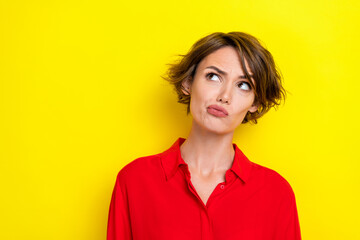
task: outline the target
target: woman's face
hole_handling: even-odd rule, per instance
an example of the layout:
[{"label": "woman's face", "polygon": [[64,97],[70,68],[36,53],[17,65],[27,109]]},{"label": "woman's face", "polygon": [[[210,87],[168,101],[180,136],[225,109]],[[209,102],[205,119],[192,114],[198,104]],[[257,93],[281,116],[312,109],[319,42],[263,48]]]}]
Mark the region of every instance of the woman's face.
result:
[{"label": "woman's face", "polygon": [[[220,134],[224,134],[232,132],[241,124],[245,116],[248,111],[253,112],[257,111],[257,106],[253,105],[255,95],[253,90],[242,69],[238,52],[232,47],[228,46],[219,49],[207,56],[198,64],[194,78],[192,83],[186,81],[182,84],[190,93],[190,111],[193,117],[193,123],[203,129]],[[250,75],[252,74],[246,62],[246,66]]]}]

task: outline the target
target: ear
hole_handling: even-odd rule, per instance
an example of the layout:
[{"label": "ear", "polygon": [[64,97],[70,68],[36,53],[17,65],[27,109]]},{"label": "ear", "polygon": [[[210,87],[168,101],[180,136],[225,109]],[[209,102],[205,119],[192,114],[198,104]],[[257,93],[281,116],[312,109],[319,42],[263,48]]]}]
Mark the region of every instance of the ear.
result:
[{"label": "ear", "polygon": [[257,103],[253,103],[253,105],[249,108],[249,112],[253,113],[257,111],[256,110],[258,109],[258,104]]},{"label": "ear", "polygon": [[182,89],[181,87],[182,92],[186,95],[190,95],[191,89],[191,77],[186,78],[188,79],[183,80],[182,85]]}]

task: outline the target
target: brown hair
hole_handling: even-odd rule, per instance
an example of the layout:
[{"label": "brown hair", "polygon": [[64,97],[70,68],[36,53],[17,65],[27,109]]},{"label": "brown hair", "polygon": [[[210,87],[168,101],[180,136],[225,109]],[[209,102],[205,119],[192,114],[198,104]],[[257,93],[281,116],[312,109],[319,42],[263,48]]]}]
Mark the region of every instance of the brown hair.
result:
[{"label": "brown hair", "polygon": [[[271,54],[266,48],[264,48],[256,38],[248,34],[241,32],[228,32],[230,33],[215,32],[198,40],[191,48],[189,52],[185,55],[178,55],[182,58],[178,62],[171,64],[165,77],[163,78],[173,84],[178,97],[178,102],[187,104],[187,114],[190,110],[190,96],[183,93],[184,88],[182,84],[186,79],[192,81],[196,71],[197,66],[206,56],[219,49],[226,46],[232,46],[238,51],[241,62],[241,66],[246,76],[253,88],[255,93],[255,98],[254,103],[259,107],[254,113],[248,112],[244,118],[243,123],[251,121],[256,124],[258,119],[272,108],[278,106],[285,97],[285,90],[281,83],[281,75],[277,69]],[[255,85],[252,83],[250,74],[245,65],[245,58],[253,75]]]}]

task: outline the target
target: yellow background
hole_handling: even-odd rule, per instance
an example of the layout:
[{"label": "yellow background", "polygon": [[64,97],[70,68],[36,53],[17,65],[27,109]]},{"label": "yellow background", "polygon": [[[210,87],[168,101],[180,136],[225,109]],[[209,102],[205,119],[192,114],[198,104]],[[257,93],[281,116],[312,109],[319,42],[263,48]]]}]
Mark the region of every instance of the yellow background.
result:
[{"label": "yellow background", "polygon": [[295,191],[303,239],[360,239],[359,226],[360,205],[359,120],[359,1],[304,0],[288,1],[271,0],[247,1],[234,0],[212,1],[84,1],[65,0],[59,1],[0,1],[0,8],[0,239],[81,239],[92,240],[105,239],[109,201],[117,172],[134,158],[157,153],[166,149],[180,136],[187,137],[192,118],[186,116],[184,105],[179,104],[171,87],[160,76],[166,72],[166,64],[176,59],[176,54],[184,54],[196,40],[215,31],[245,31],[261,39],[272,53],[284,77],[284,86],[289,92],[286,102],[276,111],[272,110],[255,125],[240,125],[234,140],[251,160],[276,170],[288,180]]}]

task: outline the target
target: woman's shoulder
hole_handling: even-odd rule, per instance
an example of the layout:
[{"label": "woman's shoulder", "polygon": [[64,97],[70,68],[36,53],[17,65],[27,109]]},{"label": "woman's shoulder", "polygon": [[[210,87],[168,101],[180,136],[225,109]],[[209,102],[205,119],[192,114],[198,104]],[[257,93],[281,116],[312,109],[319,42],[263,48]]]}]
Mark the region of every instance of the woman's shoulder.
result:
[{"label": "woman's shoulder", "polygon": [[256,163],[252,163],[253,165],[253,171],[252,178],[261,185],[266,187],[267,188],[271,191],[288,195],[294,196],[294,193],[292,188],[290,184],[287,179],[278,172],[272,169]]},{"label": "woman's shoulder", "polygon": [[139,170],[145,168],[151,167],[155,164],[157,164],[160,159],[160,154],[156,154],[152,155],[144,156],[136,158],[128,163],[122,168],[129,171],[130,169]]},{"label": "woman's shoulder", "polygon": [[150,179],[150,178],[161,181],[165,175],[164,162],[166,158],[168,160],[170,167],[177,159],[180,149],[179,147],[181,142],[182,142],[186,139],[178,138],[172,145],[171,147],[164,150],[155,154],[139,157],[133,160],[128,163],[119,171],[118,176],[125,178]]},{"label": "woman's shoulder", "polygon": [[146,172],[159,165],[160,157],[160,153],[158,154],[151,155],[139,157],[134,159],[121,168],[119,172],[119,174],[125,175],[133,173],[137,173],[146,171]]}]

